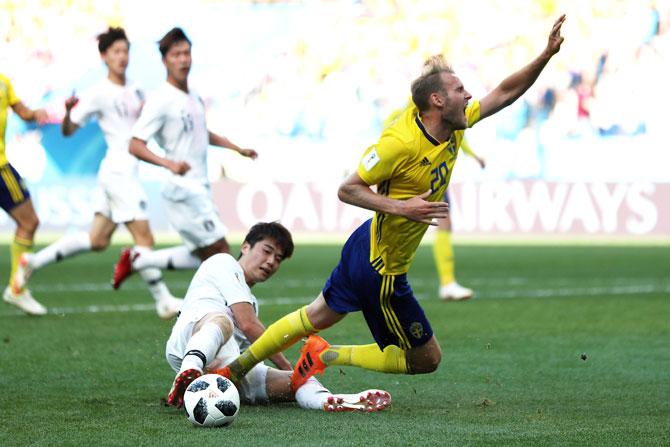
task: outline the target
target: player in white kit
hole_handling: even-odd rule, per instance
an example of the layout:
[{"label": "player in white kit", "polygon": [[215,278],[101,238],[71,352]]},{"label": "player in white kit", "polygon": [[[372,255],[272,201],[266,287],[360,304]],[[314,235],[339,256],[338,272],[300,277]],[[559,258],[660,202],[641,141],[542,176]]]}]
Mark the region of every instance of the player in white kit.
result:
[{"label": "player in white kit", "polygon": [[[154,251],[137,249],[127,249],[122,252],[114,271],[113,284],[116,289],[134,271],[141,271],[148,267],[175,269],[197,268],[202,261],[217,253],[228,253],[230,249],[225,237],[227,229],[221,220],[214,204],[207,175],[207,152],[209,145],[231,149],[242,155],[253,159],[257,157],[256,151],[239,147],[227,138],[209,131],[207,127],[203,99],[188,87],[188,76],[191,66],[191,42],[180,28],[173,28],[158,43],[167,72],[167,81],[150,95],[137,122],[133,128],[129,151],[139,159],[168,169],[171,173],[162,192],[170,223],[179,233],[185,245]],[[165,157],[160,156],[149,149],[146,144],[152,138],[165,150]]]},{"label": "player in white kit", "polygon": [[[74,96],[65,101],[66,113],[62,123],[62,133],[66,136],[72,135],[91,118],[95,116],[104,135],[107,146],[107,152],[99,167],[97,198],[94,218],[89,233],[67,235],[35,254],[25,254],[21,257],[15,279],[18,284],[25,284],[32,272],[50,264],[83,252],[105,250],[109,245],[113,234],[119,224],[124,224],[132,235],[136,247],[150,249],[154,243],[147,216],[147,198],[138,178],[138,160],[127,152],[132,127],[139,116],[144,102],[144,94],[136,85],[126,79],[129,43],[123,28],[110,28],[98,37],[98,46],[101,57],[108,69],[108,76],[81,99]],[[155,300],[158,316],[166,319],[176,316],[182,301],[173,297],[162,279],[160,269],[150,268],[140,272]]]},{"label": "player in white kit", "polygon": [[[183,405],[183,394],[188,385],[205,371],[213,371],[226,365],[234,359],[262,334],[265,328],[258,318],[258,302],[250,289],[254,284],[268,280],[278,269],[282,261],[290,257],[294,248],[290,232],[278,222],[257,224],[251,228],[242,245],[238,261],[228,254],[217,254],[204,261],[196,272],[187,292],[181,311],[166,346],[166,359],[177,374],[167,400],[168,404],[178,406]],[[262,363],[255,366],[237,385],[242,401],[248,404],[295,401],[303,408],[331,411],[379,411],[390,405],[391,399],[389,393],[382,390],[368,390],[354,394],[332,394],[313,377],[294,393],[290,390],[291,363],[280,353],[270,358],[278,369],[270,367]]]}]

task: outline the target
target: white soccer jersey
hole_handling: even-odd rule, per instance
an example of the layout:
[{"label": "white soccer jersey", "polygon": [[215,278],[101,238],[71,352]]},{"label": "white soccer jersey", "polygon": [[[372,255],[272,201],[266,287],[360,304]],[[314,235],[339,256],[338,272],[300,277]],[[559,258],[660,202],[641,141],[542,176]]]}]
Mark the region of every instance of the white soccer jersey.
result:
[{"label": "white soccer jersey", "polygon": [[139,118],[132,131],[132,136],[146,142],[153,138],[165,150],[167,159],[175,161],[186,161],[192,168],[182,176],[172,174],[168,181],[174,185],[190,189],[191,186],[201,187],[208,184],[207,171],[207,152],[209,140],[205,117],[205,108],[202,99],[193,92],[186,93],[166,82],[155,91],[150,94]]},{"label": "white soccer jersey", "polygon": [[103,178],[108,174],[122,174],[137,177],[138,160],[128,152],[128,148],[132,127],[140,115],[144,100],[144,94],[135,84],[127,83],[123,86],[113,83],[106,78],[81,97],[79,103],[71,110],[71,121],[81,127],[91,117],[96,116],[107,145],[107,152],[100,166],[98,177]]},{"label": "white soccer jersey", "polygon": [[[246,302],[251,304],[258,316],[258,307],[257,300],[246,283],[242,267],[231,255],[221,253],[210,257],[201,264],[192,280],[182,304],[180,318],[190,319],[194,316],[200,318],[208,313],[215,312],[224,312],[234,321],[233,315],[229,306],[236,303]],[[250,345],[249,341],[235,325],[234,336],[242,352]]]}]

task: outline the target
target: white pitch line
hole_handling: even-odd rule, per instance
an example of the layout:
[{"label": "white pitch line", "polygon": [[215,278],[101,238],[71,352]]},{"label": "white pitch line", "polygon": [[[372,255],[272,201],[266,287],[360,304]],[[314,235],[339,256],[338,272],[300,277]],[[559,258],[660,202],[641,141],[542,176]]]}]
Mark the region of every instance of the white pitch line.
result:
[{"label": "white pitch line", "polygon": [[[603,295],[622,295],[635,294],[639,295],[655,293],[668,293],[670,298],[670,284],[660,285],[645,285],[609,286],[601,286],[578,288],[550,288],[526,290],[492,291],[477,292],[477,299],[539,298],[592,296]],[[108,304],[67,307],[54,307],[49,309],[49,315],[62,315],[108,313],[118,313],[155,311],[155,303],[139,303],[118,305]],[[292,297],[278,297],[258,299],[260,305],[294,305],[310,303],[315,296],[299,297]],[[14,309],[0,313],[0,317],[20,316],[24,314]],[[421,293],[416,295],[419,300],[437,299],[438,298]]]},{"label": "white pitch line", "polygon": [[[31,291],[37,294],[56,292],[81,293],[109,291],[113,290],[110,284],[105,282],[80,282],[74,283],[37,284],[31,286]],[[507,277],[503,278],[469,278],[463,282],[470,286],[480,286],[485,289],[496,288],[502,286],[520,286],[530,283],[531,279],[527,277]],[[325,280],[318,279],[305,280],[290,279],[277,282],[277,287],[287,290],[299,288],[312,288],[317,294],[325,284]],[[635,284],[643,283],[647,284],[660,282],[658,278],[642,278],[636,277],[633,282],[627,278],[590,278],[589,281],[597,283],[607,282],[613,287],[628,287]],[[563,289],[564,285],[571,285],[581,280],[577,278],[561,278],[547,278],[552,287]],[[437,282],[424,279],[416,279],[408,278],[413,288],[432,287],[437,287]],[[147,287],[141,282],[132,282],[123,285],[121,290],[128,291],[144,291]],[[181,281],[167,281],[170,287],[186,289],[191,282]]]}]

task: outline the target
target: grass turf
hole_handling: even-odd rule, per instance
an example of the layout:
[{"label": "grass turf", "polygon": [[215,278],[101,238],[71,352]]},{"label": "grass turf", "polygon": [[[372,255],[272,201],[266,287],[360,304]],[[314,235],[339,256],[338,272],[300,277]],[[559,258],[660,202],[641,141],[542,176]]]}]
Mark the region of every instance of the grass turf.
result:
[{"label": "grass turf", "polygon": [[[334,392],[351,392],[378,386],[392,392],[394,403],[389,410],[376,414],[331,414],[302,410],[291,404],[260,407],[244,406],[233,426],[223,429],[201,429],[192,427],[181,412],[163,404],[174,375],[164,359],[164,345],[173,323],[159,320],[151,308],[151,299],[139,278],[133,277],[116,293],[106,285],[118,250],[84,255],[46,268],[33,276],[33,295],[55,312],[43,318],[28,318],[4,303],[0,311],[0,446],[51,445],[364,445],[670,445],[670,249],[666,247],[515,247],[456,246],[459,281],[476,289],[478,298],[465,303],[443,303],[435,298],[436,275],[429,246],[420,248],[409,278],[432,324],[443,350],[443,362],[436,373],[423,376],[386,375],[349,368],[330,368],[322,380]],[[253,289],[261,301],[261,319],[267,324],[313,298],[339,257],[338,246],[300,246],[272,280]],[[369,343],[371,339],[362,317],[355,313],[322,334],[333,343]],[[166,272],[166,279],[174,294],[183,295],[193,272]],[[4,273],[10,270],[5,256],[0,261]],[[298,348],[294,347],[287,354],[295,361]]]}]

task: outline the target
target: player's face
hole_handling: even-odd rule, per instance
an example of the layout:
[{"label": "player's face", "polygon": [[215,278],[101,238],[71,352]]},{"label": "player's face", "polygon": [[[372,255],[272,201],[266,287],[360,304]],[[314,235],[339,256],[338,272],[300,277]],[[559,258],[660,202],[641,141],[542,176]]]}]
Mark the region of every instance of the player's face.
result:
[{"label": "player's face", "polygon": [[464,87],[459,78],[449,73],[442,73],[442,81],[444,89],[444,103],[442,109],[442,121],[446,124],[453,130],[461,130],[467,128],[467,119],[465,115],[465,110],[469,101],[472,97],[468,91]]},{"label": "player's face", "polygon": [[128,41],[120,39],[115,41],[101,56],[110,71],[119,76],[125,75],[129,60],[129,50]]},{"label": "player's face", "polygon": [[242,246],[241,251],[242,255],[239,260],[239,262],[245,273],[246,282],[250,285],[265,281],[271,277],[278,269],[283,258],[283,251],[277,243],[273,239],[265,238],[255,243],[252,248],[246,241]]},{"label": "player's face", "polygon": [[186,82],[191,66],[191,45],[186,41],[179,41],[172,45],[165,55],[163,59],[169,77],[180,83]]}]

